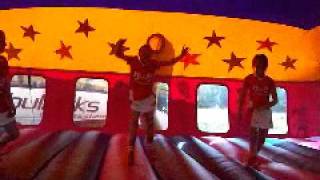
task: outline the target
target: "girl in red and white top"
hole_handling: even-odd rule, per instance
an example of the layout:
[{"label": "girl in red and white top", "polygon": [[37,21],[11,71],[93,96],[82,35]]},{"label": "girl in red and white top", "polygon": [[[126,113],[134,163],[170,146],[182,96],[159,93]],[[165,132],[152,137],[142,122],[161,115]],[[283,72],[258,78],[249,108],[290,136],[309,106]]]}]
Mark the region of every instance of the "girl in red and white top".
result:
[{"label": "girl in red and white top", "polygon": [[248,95],[249,102],[248,106],[252,113],[251,118],[250,148],[249,157],[247,162],[249,166],[255,165],[256,161],[256,157],[259,151],[263,145],[268,134],[268,129],[273,127],[272,120],[272,114],[271,107],[275,105],[278,101],[275,84],[272,78],[271,78],[265,74],[268,66],[268,61],[267,57],[263,54],[258,54],[253,58],[252,65],[254,73],[247,76],[244,80],[242,91],[239,98],[239,118],[241,121],[242,113],[242,108],[244,101],[244,96]]},{"label": "girl in red and white top", "polygon": [[[8,77],[8,63],[5,57],[4,57],[0,55],[0,127],[4,128],[5,132],[1,134],[0,139],[0,145],[4,145],[8,142],[18,137],[19,133],[18,128],[17,130],[16,125],[15,118],[14,117],[16,112],[12,97],[10,90],[10,81]],[[0,53],[3,53],[6,44],[5,41],[5,36],[4,32],[0,30]]]},{"label": "girl in red and white top", "polygon": [[130,82],[129,82],[131,107],[132,113],[132,118],[129,125],[129,136],[128,159],[128,164],[132,166],[134,159],[134,147],[138,125],[139,116],[143,116],[146,123],[147,143],[152,143],[154,134],[153,119],[154,119],[155,103],[156,103],[155,96],[153,92],[153,87],[155,72],[158,69],[162,66],[169,66],[174,64],[180,60],[188,51],[188,48],[183,47],[181,54],[177,57],[169,61],[164,61],[160,62],[152,59],[153,51],[149,45],[143,45],[139,50],[139,56],[128,56],[124,55],[123,47],[125,40],[121,39],[116,44],[118,51],[116,52],[116,56],[124,60],[129,64],[130,68]]}]

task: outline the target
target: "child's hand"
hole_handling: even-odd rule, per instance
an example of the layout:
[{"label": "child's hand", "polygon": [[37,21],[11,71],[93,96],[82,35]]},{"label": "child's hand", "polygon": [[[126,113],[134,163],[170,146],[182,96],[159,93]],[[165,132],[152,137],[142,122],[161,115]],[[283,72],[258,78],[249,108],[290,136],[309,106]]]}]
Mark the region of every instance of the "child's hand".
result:
[{"label": "child's hand", "polygon": [[186,55],[190,49],[188,47],[184,47],[186,46],[184,45],[181,51],[181,55],[182,57]]},{"label": "child's hand", "polygon": [[126,41],[126,39],[119,39],[116,43],[117,47],[123,47]]},{"label": "child's hand", "polygon": [[111,50],[110,55],[115,54],[117,56],[123,56],[124,52],[130,48],[124,46],[124,45],[126,41],[126,39],[120,39],[114,44],[109,43],[110,45],[111,47],[112,45],[112,52]]},{"label": "child's hand", "polygon": [[9,112],[7,116],[9,118],[13,118],[16,114],[16,109],[14,108],[12,108]]}]

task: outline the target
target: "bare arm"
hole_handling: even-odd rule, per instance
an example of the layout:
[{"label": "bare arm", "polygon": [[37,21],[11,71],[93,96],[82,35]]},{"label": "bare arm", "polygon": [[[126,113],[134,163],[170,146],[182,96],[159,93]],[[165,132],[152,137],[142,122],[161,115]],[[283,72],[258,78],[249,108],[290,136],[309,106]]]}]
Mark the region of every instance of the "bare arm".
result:
[{"label": "bare arm", "polygon": [[269,102],[269,106],[271,107],[277,104],[278,102],[278,98],[276,90],[276,88],[273,88],[272,93],[271,91],[272,100],[273,101]]},{"label": "bare arm", "polygon": [[238,120],[241,121],[242,119],[243,110],[243,106],[245,98],[246,94],[247,96],[248,86],[248,82],[246,77],[243,84],[243,85],[239,92],[238,107]]},{"label": "bare arm", "polygon": [[122,52],[118,52],[114,55],[117,55],[115,56],[125,61],[129,64],[130,62],[134,57],[135,56],[129,56],[125,55],[123,51]]},{"label": "bare arm", "polygon": [[238,103],[238,112],[241,112],[243,108],[244,99],[246,94],[247,94],[248,87],[246,86],[248,86],[246,82],[244,82],[243,87],[240,89]]},{"label": "bare arm", "polygon": [[124,54],[125,51],[129,49],[130,48],[125,47],[124,44],[126,41],[126,39],[121,39],[117,41],[116,44],[109,43],[109,44],[112,48],[112,50],[110,54],[115,54],[115,56],[127,62],[127,63],[131,63],[130,62],[134,56],[128,56]]},{"label": "bare arm", "polygon": [[11,90],[10,83],[8,83],[6,91],[6,97],[10,107],[10,110],[8,116],[10,117],[14,117],[16,113],[16,109],[14,104],[13,101]]},{"label": "bare arm", "polygon": [[184,46],[183,47],[181,51],[180,55],[174,58],[169,61],[165,61],[157,62],[157,65],[160,66],[170,66],[176,63],[181,59],[188,53],[189,50],[190,49]]},{"label": "bare arm", "polygon": [[263,108],[270,108],[277,104],[278,102],[278,98],[275,85],[273,83],[272,85],[271,94],[272,100]]},{"label": "bare arm", "polygon": [[272,83],[270,95],[269,93],[270,96],[271,94],[272,100],[268,102],[268,103],[262,106],[256,108],[261,109],[268,109],[272,107],[278,103],[278,99],[275,85],[273,84],[275,83]]}]

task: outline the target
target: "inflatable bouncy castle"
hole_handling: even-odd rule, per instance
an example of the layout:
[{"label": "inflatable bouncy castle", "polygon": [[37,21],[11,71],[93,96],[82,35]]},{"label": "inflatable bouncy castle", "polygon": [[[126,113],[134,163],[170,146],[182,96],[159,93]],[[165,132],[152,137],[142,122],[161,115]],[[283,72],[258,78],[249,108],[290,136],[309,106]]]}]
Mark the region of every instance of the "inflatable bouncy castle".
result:
[{"label": "inflatable bouncy castle", "polygon": [[[320,2],[316,0],[259,0],[227,0],[223,1],[203,0],[120,0],[55,0],[27,0],[13,1],[5,0],[0,2],[0,28],[6,35],[6,45],[2,55],[8,61],[11,94],[16,111],[15,119],[20,134],[17,138],[0,146],[0,179],[40,179],[127,180],[221,179],[225,180],[264,179],[288,179],[292,180],[307,179],[320,179],[320,92],[320,49],[318,43],[320,39]],[[120,38],[124,43],[121,50],[128,56],[137,56],[141,46],[146,44],[155,51],[152,58],[158,62],[166,62],[179,55],[183,47],[189,47],[188,52],[174,65],[160,68],[156,72],[153,90],[156,101],[154,116],[154,126],[156,133],[153,142],[153,151],[149,153],[144,137],[145,122],[142,116],[139,120],[139,131],[135,146],[135,164],[128,167],[127,158],[128,126],[131,116],[129,93],[130,85],[130,66],[117,56],[117,43]],[[267,139],[258,155],[259,166],[249,167],[245,164],[249,150],[250,114],[246,106],[243,110],[243,117],[239,119],[238,104],[244,78],[253,72],[252,59],[257,54],[265,54],[269,60],[269,65],[266,73],[274,80],[279,103],[272,107],[273,128],[269,130]],[[4,128],[0,128],[0,137],[6,133]]]}]

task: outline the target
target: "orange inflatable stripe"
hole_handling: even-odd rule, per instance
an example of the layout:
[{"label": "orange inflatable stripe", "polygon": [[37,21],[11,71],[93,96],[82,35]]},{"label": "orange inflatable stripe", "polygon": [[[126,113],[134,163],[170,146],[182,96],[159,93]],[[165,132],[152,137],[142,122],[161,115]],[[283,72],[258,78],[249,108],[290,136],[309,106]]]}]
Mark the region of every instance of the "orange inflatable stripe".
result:
[{"label": "orange inflatable stripe", "polygon": [[0,26],[5,32],[7,36],[7,47],[4,55],[10,60],[10,66],[43,69],[80,70],[95,72],[106,72],[129,73],[129,65],[110,54],[111,50],[109,43],[114,43],[121,38],[127,39],[126,46],[130,48],[125,54],[132,55],[137,55],[138,50],[146,41],[149,36],[154,33],[162,33],[167,39],[165,51],[157,59],[167,60],[179,54],[183,45],[190,47],[190,55],[170,68],[166,68],[160,71],[160,75],[167,75],[191,77],[226,78],[232,78],[241,79],[252,72],[251,61],[254,55],[258,53],[265,53],[269,58],[269,64],[268,74],[276,80],[285,81],[316,81],[320,79],[320,63],[318,58],[320,51],[316,44],[320,39],[320,27],[309,30],[305,30],[279,24],[244,19],[230,18],[208,15],[128,10],[101,8],[65,8],[61,7],[51,8],[35,8],[0,10],[0,17],[3,21]]}]

